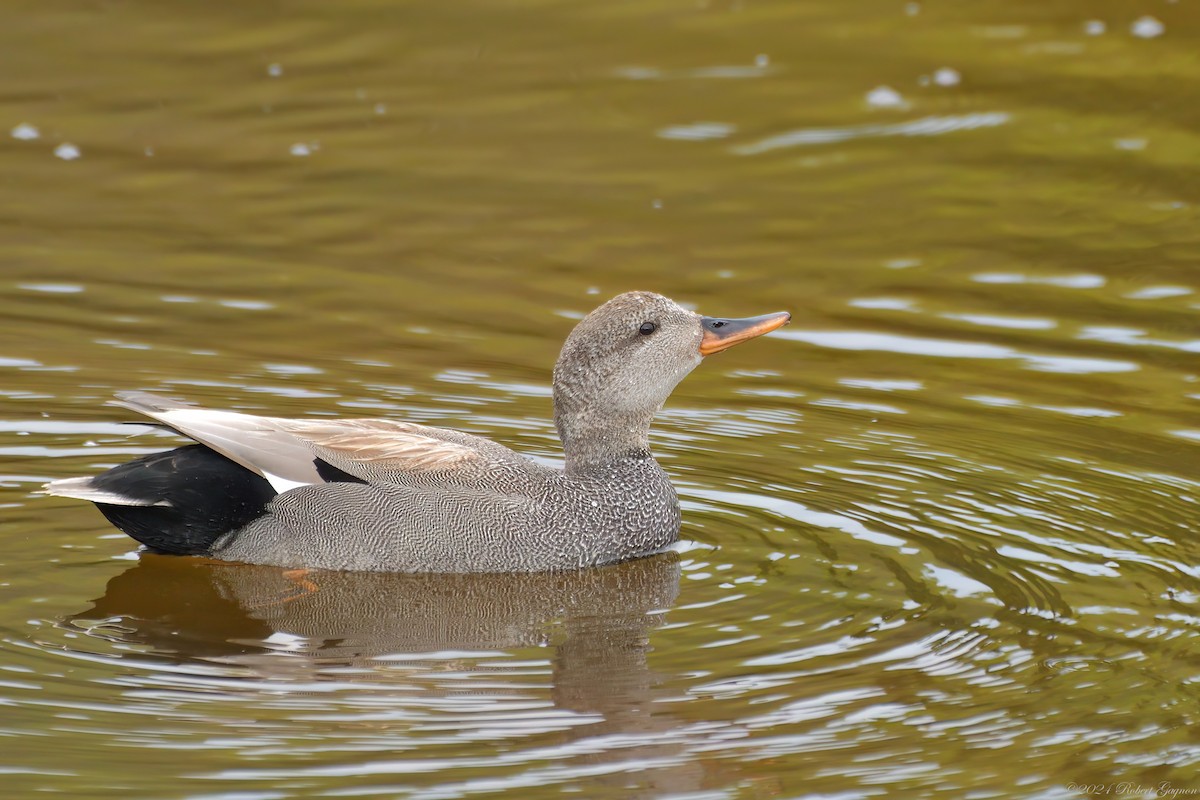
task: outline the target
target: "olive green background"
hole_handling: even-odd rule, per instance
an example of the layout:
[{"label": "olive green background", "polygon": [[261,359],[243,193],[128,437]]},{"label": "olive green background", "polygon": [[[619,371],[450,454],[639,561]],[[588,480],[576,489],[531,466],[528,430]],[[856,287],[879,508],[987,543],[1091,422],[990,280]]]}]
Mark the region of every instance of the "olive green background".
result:
[{"label": "olive green background", "polygon": [[[1191,2],[781,0],[205,2],[15,0],[0,7],[0,760],[5,797],[261,800],[340,797],[1067,798],[1118,784],[1200,791],[1197,715],[1200,281],[1200,10]],[[478,578],[318,575],[316,591],[280,572],[142,555],[87,504],[32,495],[43,480],[88,473],[177,441],[104,404],[119,389],[152,389],[216,407],[290,415],[387,416],[468,429],[553,462],[548,372],[573,319],[627,289],[659,290],[708,314],[738,316],[790,309],[792,326],[709,360],[677,390],[654,429],[655,450],[678,484],[685,509],[682,553],[581,575]]]}]

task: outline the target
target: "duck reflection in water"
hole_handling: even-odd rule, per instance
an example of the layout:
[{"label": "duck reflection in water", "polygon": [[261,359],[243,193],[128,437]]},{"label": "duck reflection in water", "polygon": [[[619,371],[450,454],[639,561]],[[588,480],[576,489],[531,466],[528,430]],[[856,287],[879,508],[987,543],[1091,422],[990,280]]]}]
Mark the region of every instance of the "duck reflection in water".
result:
[{"label": "duck reflection in water", "polygon": [[[287,653],[310,655],[314,669],[331,662],[356,663],[395,654],[518,648],[545,645],[557,639],[557,648],[579,649],[572,639],[580,628],[615,641],[644,642],[649,629],[657,626],[677,596],[680,573],[677,554],[667,554],[584,571],[547,573],[422,574],[297,570],[186,559],[143,552],[137,564],[110,580],[105,592],[90,609],[68,619],[92,635],[149,647],[154,655],[180,661],[204,658],[270,667],[285,641]],[[602,677],[611,665],[594,665]]]},{"label": "duck reflection in water", "polygon": [[[448,698],[449,713],[459,712],[449,701],[473,687],[469,679],[448,684],[436,677],[447,671],[487,674],[488,694],[509,692],[522,702],[545,691],[543,678],[530,685],[528,661],[547,659],[551,675],[548,701],[558,710],[598,717],[592,724],[572,724],[553,735],[559,744],[613,734],[665,734],[681,726],[658,700],[660,678],[649,668],[650,635],[677,600],[680,580],[679,556],[669,553],[584,571],[549,573],[429,574],[294,570],[143,554],[137,564],[112,578],[92,607],[63,621],[67,627],[114,643],[137,659],[164,659],[177,666],[209,661],[251,671],[247,692],[258,692],[264,678],[286,690],[288,682],[331,682],[352,693],[357,679],[377,701],[381,687],[396,686],[395,703],[411,702],[416,684],[426,708],[436,708],[439,698]],[[702,769],[681,758],[679,764],[637,778],[631,794],[698,785]],[[632,757],[669,758],[683,745],[657,743],[646,747],[586,752],[575,757],[579,762],[602,764]],[[626,791],[633,777],[621,771],[591,780],[614,781]],[[514,658],[522,662],[509,688],[497,688]],[[379,723],[382,732],[406,735],[392,720]]]}]

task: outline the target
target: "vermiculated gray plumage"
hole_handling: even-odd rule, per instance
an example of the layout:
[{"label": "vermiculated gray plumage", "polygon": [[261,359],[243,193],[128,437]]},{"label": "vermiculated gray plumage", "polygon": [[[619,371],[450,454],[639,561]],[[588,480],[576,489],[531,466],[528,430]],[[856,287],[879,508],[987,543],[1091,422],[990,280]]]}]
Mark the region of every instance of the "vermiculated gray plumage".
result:
[{"label": "vermiculated gray plumage", "polygon": [[393,483],[343,483],[301,487],[282,494],[269,504],[267,514],[217,541],[208,553],[214,557],[255,563],[296,564],[329,569],[392,570],[414,564],[420,572],[487,572],[573,569],[612,562],[660,551],[675,541],[681,523],[676,496],[667,476],[648,454],[613,463],[604,477],[575,477],[536,465],[488,465],[483,469],[456,472],[452,483],[436,472],[426,480],[404,480]]},{"label": "vermiculated gray plumage", "polygon": [[[656,294],[636,292],[617,296],[581,321],[568,337],[554,370],[555,420],[567,458],[564,471],[542,466],[495,442],[460,432],[389,420],[282,419],[200,409],[147,394],[120,394],[119,404],[148,416],[197,441],[211,457],[150,455],[90,479],[69,479],[47,483],[46,493],[92,499],[118,527],[148,545],[167,552],[200,554],[225,560],[300,568],[417,572],[510,572],[579,569],[660,552],[676,540],[680,525],[679,503],[669,478],[650,454],[648,436],[652,418],[678,383],[707,355],[780,326],[790,318],[784,313],[742,320],[705,319]],[[195,486],[236,487],[197,499]],[[154,469],[153,482],[140,476]]]}]

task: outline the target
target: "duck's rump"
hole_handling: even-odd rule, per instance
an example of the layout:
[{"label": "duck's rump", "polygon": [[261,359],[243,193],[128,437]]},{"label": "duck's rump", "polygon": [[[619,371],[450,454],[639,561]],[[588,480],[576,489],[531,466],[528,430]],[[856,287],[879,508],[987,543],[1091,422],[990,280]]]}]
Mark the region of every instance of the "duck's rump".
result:
[{"label": "duck's rump", "polygon": [[[92,477],[61,480],[47,485],[46,493],[91,500],[115,527],[155,551],[181,555],[206,555],[226,560],[282,566],[336,569],[423,571],[490,571],[522,567],[524,560],[505,539],[536,526],[533,505],[524,494],[504,494],[452,485],[430,486],[370,484],[317,458],[313,464],[325,482],[278,492],[268,480],[203,445],[193,444],[139,458]],[[527,540],[526,551],[534,559],[541,548]]]},{"label": "duck's rump", "polygon": [[110,522],[123,532],[152,549],[171,554],[206,554],[218,538],[240,528],[267,513],[267,505],[278,495],[267,480],[200,444],[193,444],[139,458],[95,476],[54,481],[46,486],[45,493],[91,500]]}]

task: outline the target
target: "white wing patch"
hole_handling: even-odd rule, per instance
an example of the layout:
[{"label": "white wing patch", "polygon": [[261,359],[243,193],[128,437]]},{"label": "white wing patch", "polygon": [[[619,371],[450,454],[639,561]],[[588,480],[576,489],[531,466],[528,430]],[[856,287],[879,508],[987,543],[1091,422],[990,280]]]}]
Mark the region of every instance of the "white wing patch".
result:
[{"label": "white wing patch", "polygon": [[297,488],[302,486],[313,485],[314,481],[310,481],[302,482],[290,480],[267,472],[263,472],[263,476],[277,493],[281,494],[291,489]]}]

